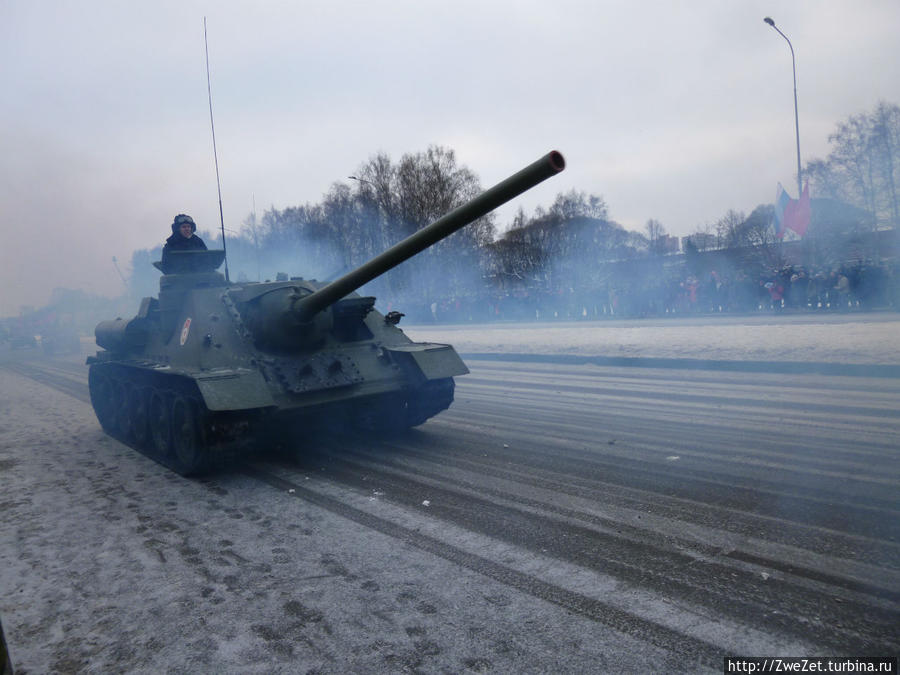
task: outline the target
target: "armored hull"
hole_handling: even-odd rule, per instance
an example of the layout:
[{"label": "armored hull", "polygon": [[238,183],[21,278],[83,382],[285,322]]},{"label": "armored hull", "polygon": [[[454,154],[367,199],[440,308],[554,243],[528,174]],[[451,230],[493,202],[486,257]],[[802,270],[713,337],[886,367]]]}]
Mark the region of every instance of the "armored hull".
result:
[{"label": "armored hull", "polygon": [[167,284],[194,286],[185,292],[179,309],[165,317],[156,298],[146,298],[136,318],[101,323],[96,331],[98,345],[107,349],[90,358],[89,382],[92,402],[103,429],[184,475],[202,471],[216,455],[229,454],[256,428],[290,422],[318,422],[323,414],[341,418],[362,429],[397,430],[417,425],[449,406],[453,398],[453,377],[469,371],[450,345],[415,343],[373,307],[374,298],[350,297],[338,301],[313,327],[303,325],[292,333],[269,315],[268,305],[289,303],[292,297],[307,297],[320,288],[314,282],[300,281],[232,286],[207,274],[166,279]]},{"label": "armored hull", "polygon": [[469,371],[451,345],[412,342],[397,325],[400,315],[396,311],[383,315],[374,308],[375,298],[355,294],[357,288],[564,168],[563,156],[553,152],[336,281],[326,284],[300,279],[271,283],[231,284],[216,270],[224,260],[224,251],[190,251],[174,253],[166,264],[154,263],[162,270],[159,298],[145,298],[135,318],[100,322],[94,331],[101,351],[88,359],[90,398],[103,430],[183,475],[192,475],[208,469],[217,460],[244,448],[256,431],[276,429],[286,422],[315,423],[326,417],[363,430],[395,431],[419,425],[453,403],[454,377]]}]

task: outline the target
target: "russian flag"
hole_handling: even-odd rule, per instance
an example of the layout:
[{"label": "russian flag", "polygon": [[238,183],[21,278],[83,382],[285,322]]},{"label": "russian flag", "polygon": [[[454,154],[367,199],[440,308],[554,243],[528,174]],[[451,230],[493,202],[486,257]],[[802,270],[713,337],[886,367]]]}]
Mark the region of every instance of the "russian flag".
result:
[{"label": "russian flag", "polygon": [[777,186],[775,204],[774,202],[775,216],[775,236],[779,239],[783,238],[786,230],[785,225],[785,213],[793,200],[792,200],[779,182]]}]

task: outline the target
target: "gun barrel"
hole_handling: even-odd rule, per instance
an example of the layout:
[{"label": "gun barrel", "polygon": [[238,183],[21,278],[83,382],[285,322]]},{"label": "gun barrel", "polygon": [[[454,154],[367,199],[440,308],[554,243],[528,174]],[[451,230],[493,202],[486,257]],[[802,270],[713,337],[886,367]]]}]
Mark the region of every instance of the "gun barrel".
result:
[{"label": "gun barrel", "polygon": [[304,320],[312,316],[363,285],[439,241],[566,168],[564,157],[557,151],[552,151],[543,157],[417,232],[408,237],[369,261],[298,302],[296,309]]}]

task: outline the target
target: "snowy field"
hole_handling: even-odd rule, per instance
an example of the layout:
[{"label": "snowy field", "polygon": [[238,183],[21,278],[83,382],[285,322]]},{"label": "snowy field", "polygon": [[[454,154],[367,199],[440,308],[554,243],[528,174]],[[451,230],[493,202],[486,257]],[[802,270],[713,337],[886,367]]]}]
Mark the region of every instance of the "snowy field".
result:
[{"label": "snowy field", "polygon": [[450,343],[461,353],[563,354],[584,356],[741,361],[769,361],[900,365],[900,314],[889,312],[827,315],[780,315],[716,316],[663,319],[538,323],[508,323],[465,325],[401,325],[412,340]]}]

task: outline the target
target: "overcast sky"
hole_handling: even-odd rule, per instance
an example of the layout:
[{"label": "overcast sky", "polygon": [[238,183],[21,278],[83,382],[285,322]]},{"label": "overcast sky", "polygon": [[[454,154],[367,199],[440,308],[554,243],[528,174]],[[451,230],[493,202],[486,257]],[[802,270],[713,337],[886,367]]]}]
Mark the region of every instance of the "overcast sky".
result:
[{"label": "overcast sky", "polygon": [[57,285],[114,296],[124,289],[111,260],[115,255],[127,277],[132,250],[161,244],[176,213],[189,212],[204,230],[219,227],[204,53],[203,16],[207,19],[214,113],[226,228],[238,229],[255,204],[258,212],[319,201],[334,181],[344,180],[372,155],[383,150],[393,158],[437,144],[452,148],[487,188],[553,148],[565,153],[568,169],[499,212],[502,227],[520,204],[529,212],[571,188],[604,197],[612,219],[636,231],[654,217],[672,234],[685,235],[735,209],[747,212],[772,200],[779,180],[796,197],[796,157],[790,49],[784,39],[762,21],[769,15],[793,42],[797,64],[802,161],[828,154],[828,134],[847,116],[870,110],[881,100],[900,104],[900,3],[896,0],[703,0],[409,1],[161,2],[0,0],[0,315],[15,315],[22,304],[43,305]]}]

